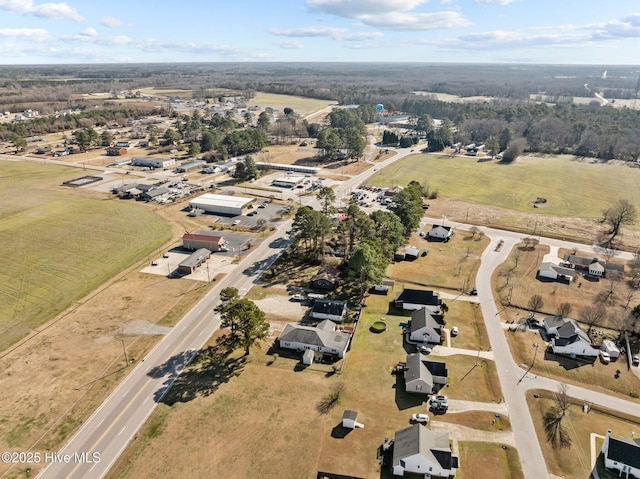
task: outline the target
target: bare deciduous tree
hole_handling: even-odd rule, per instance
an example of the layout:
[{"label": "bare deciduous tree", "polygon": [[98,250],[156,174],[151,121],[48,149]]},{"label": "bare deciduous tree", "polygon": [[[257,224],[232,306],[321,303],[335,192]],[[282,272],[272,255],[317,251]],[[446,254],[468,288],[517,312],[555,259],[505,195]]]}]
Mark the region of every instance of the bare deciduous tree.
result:
[{"label": "bare deciduous tree", "polygon": [[566,448],[570,447],[572,443],[572,439],[568,430],[564,425],[563,421],[566,416],[570,404],[567,392],[567,385],[561,384],[554,396],[554,404],[545,414],[543,420],[545,434],[549,442],[561,448]]},{"label": "bare deciduous tree", "polygon": [[544,306],[544,302],[542,296],[538,294],[533,294],[535,295],[531,296],[528,302],[528,308],[532,311],[532,315],[533,317],[533,313],[541,311],[540,310]]},{"label": "bare deciduous tree", "polygon": [[614,244],[614,240],[619,233],[622,225],[626,225],[633,224],[636,220],[637,213],[634,205],[627,200],[623,199],[617,201],[615,205],[603,212],[603,222],[607,223],[611,228],[605,233],[608,237],[604,239],[603,246],[607,248],[612,248]]},{"label": "bare deciduous tree", "polygon": [[589,334],[594,326],[598,326],[603,322],[607,315],[605,307],[601,304],[595,304],[597,305],[587,306],[581,309],[579,313],[579,319],[583,322],[588,325],[587,334]]},{"label": "bare deciduous tree", "polygon": [[567,317],[570,313],[572,310],[572,305],[569,303],[565,302],[558,304],[557,313],[558,315],[563,317]]}]

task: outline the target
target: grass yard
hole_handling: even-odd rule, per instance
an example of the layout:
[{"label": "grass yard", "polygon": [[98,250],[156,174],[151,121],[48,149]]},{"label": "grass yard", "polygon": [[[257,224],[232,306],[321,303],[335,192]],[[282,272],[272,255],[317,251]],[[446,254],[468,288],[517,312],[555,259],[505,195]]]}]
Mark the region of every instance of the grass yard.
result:
[{"label": "grass yard", "polygon": [[[633,295],[625,281],[615,282],[605,279],[597,281],[588,279],[578,274],[571,283],[548,280],[540,280],[535,277],[545,254],[549,253],[549,246],[538,245],[534,249],[526,248],[521,243],[513,249],[508,258],[498,270],[494,280],[494,288],[503,304],[508,302],[509,295],[511,295],[511,305],[525,310],[505,310],[504,318],[517,322],[530,314],[526,311],[529,300],[534,293],[542,295],[543,305],[538,314],[543,315],[556,315],[560,303],[568,303],[573,307],[569,316],[577,319],[582,308],[601,302],[611,311],[623,307],[629,299],[629,295]],[[606,318],[601,327],[612,327],[611,318]],[[569,250],[560,249],[558,253],[561,259]],[[606,294],[613,289],[613,295]]]},{"label": "grass yard", "polygon": [[267,107],[282,110],[287,107],[292,109],[301,116],[305,116],[316,112],[336,103],[335,101],[309,98],[303,97],[257,92],[254,98],[246,102],[248,107],[256,105],[263,109]]},{"label": "grass yard", "polygon": [[[640,170],[617,164],[608,164],[566,155],[539,157],[529,156],[520,158],[512,165],[501,165],[494,161],[478,162],[476,158],[456,157],[438,154],[422,154],[408,157],[386,168],[370,179],[370,184],[377,186],[407,185],[410,181],[427,179],[431,190],[438,190],[440,195],[476,203],[531,213],[596,218],[617,199],[626,198],[640,209],[640,190],[636,187],[640,181]],[[547,202],[534,210],[531,203],[538,197],[545,197]],[[568,185],[580,185],[579,189]]]},{"label": "grass yard", "polygon": [[[480,263],[480,256],[489,243],[488,238],[478,235],[473,236],[469,233],[462,231],[458,231],[449,242],[430,242],[420,237],[417,233],[413,233],[408,243],[422,250],[428,249],[430,253],[425,257],[420,256],[416,261],[400,261],[392,263],[387,270],[387,276],[399,282],[412,283],[420,287],[441,288],[459,291],[472,289],[475,284],[475,279]],[[430,229],[429,224],[425,229]]]},{"label": "grass yard", "polygon": [[[185,476],[239,478],[259,476],[298,479],[315,478],[318,470],[373,479],[392,477],[389,470],[380,471],[377,451],[384,438],[409,425],[409,417],[415,412],[426,412],[425,397],[404,393],[402,379],[390,374],[392,367],[406,356],[398,322],[407,317],[389,314],[389,296],[370,296],[365,306],[342,374],[334,374],[330,368],[313,367],[300,370],[298,360],[282,356],[274,358],[268,354],[268,343],[261,349],[254,349],[249,358],[243,358],[240,351],[227,355],[216,353],[215,338],[176,383],[163,404],[159,406],[107,477],[181,477]],[[461,380],[459,378],[474,366],[475,358],[455,356],[446,359],[454,379],[446,392],[453,398],[494,401],[500,397],[493,389],[499,383],[492,367],[482,363]],[[340,425],[344,409],[354,409],[365,428],[346,432]],[[321,405],[336,383],[343,383],[345,388],[336,406],[324,410]],[[369,332],[369,324],[384,316],[390,328],[380,335]],[[268,288],[253,289],[252,294],[257,298],[269,298]],[[458,419],[471,426],[473,414],[462,413]],[[478,420],[490,422],[490,417],[480,415]]]},{"label": "grass yard", "polygon": [[[549,472],[561,477],[574,478],[582,477],[587,478],[592,470],[590,446],[590,433],[596,433],[604,436],[608,429],[612,430],[614,437],[619,438],[620,436],[633,437],[633,432],[637,436],[640,431],[640,425],[620,418],[591,409],[589,413],[584,413],[580,404],[571,405],[568,411],[566,425],[572,439],[572,446],[568,449],[563,449],[556,447],[547,441],[543,429],[542,420],[544,413],[554,404],[549,392],[538,391],[540,397],[536,399],[530,390],[527,400]],[[596,440],[596,452],[598,455],[603,440]]]},{"label": "grass yard", "polygon": [[0,182],[0,242],[3,246],[0,257],[3,266],[0,280],[0,350],[3,350],[69,307],[73,302],[85,296],[105,281],[163,244],[170,238],[170,229],[162,218],[140,205],[114,200],[105,200],[105,196],[59,187],[62,181],[82,175],[79,170],[29,163],[3,161]]},{"label": "grass yard", "polygon": [[[538,374],[582,387],[587,383],[592,388],[607,394],[616,393],[626,399],[638,401],[637,397],[640,392],[640,380],[627,368],[625,359],[621,356],[618,360],[604,365],[597,359],[593,362],[559,356],[545,351],[546,345],[538,332],[530,331],[507,332],[506,335],[514,360],[518,364],[524,364],[531,365],[535,352],[535,343],[539,348],[534,367],[529,374]],[[615,378],[616,370],[620,370],[620,376]]]},{"label": "grass yard", "polygon": [[459,327],[459,332],[458,336],[450,338],[450,346],[458,348],[487,351],[490,350],[490,343],[480,309],[478,304],[465,301],[444,300],[450,310],[446,314],[445,318],[447,322],[446,327],[450,329],[454,326]]},{"label": "grass yard", "polygon": [[459,442],[459,455],[461,468],[456,476],[459,479],[492,479],[496,478],[505,479],[524,479],[517,450],[511,447],[504,447],[498,444],[490,443],[469,441],[469,442]]},{"label": "grass yard", "polygon": [[467,411],[458,413],[450,413],[437,417],[441,421],[456,424],[472,428],[490,432],[506,432],[511,430],[511,425],[508,417],[500,415],[497,419],[496,414],[486,411]]}]

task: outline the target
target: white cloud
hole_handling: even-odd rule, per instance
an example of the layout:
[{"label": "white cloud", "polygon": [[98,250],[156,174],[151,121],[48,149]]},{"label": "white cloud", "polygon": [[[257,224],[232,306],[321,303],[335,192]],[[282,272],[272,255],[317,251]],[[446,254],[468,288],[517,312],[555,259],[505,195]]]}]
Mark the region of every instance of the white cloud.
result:
[{"label": "white cloud", "polygon": [[631,14],[620,19],[611,21],[605,24],[598,25],[594,33],[594,37],[600,39],[625,38],[635,38],[640,37],[640,14]]},{"label": "white cloud", "polygon": [[422,4],[427,3],[429,0],[307,0],[307,5],[312,11],[326,13],[344,17],[354,18],[358,18],[362,15],[377,15],[386,13],[411,10]]},{"label": "white cloud", "polygon": [[387,30],[414,31],[422,31],[470,26],[471,22],[462,16],[459,12],[447,11],[448,12],[426,13],[420,13],[412,14],[408,13],[396,12],[384,15],[371,15],[361,16],[360,19],[366,25]]},{"label": "white cloud", "polygon": [[80,32],[80,35],[90,37],[97,37],[98,35],[98,33],[94,28],[90,27]]},{"label": "white cloud", "polygon": [[480,4],[494,4],[507,5],[513,2],[515,0],[475,0],[475,3]]},{"label": "white cloud", "polygon": [[66,2],[58,3],[45,3],[38,5],[33,5],[33,0],[0,0],[0,8],[9,11],[22,14],[29,14],[40,17],[56,19],[64,19],[79,22],[84,21],[84,18],[79,14],[75,8],[71,7]]},{"label": "white cloud", "polygon": [[345,34],[349,31],[345,28],[343,28],[316,26],[301,28],[293,29],[272,29],[268,31],[273,34],[278,36],[297,37],[335,37],[342,34]]},{"label": "white cloud", "polygon": [[108,27],[113,28],[120,27],[124,26],[124,22],[121,20],[117,18],[109,16],[106,16],[101,19],[101,24]]},{"label": "white cloud", "polygon": [[50,36],[48,31],[43,29],[15,28],[7,28],[5,29],[0,29],[0,37],[7,37],[20,38],[29,40],[37,42],[44,42],[49,40]]},{"label": "white cloud", "polygon": [[297,40],[294,39],[292,40],[280,42],[277,42],[274,44],[283,49],[300,49],[304,48],[303,44],[301,43]]}]

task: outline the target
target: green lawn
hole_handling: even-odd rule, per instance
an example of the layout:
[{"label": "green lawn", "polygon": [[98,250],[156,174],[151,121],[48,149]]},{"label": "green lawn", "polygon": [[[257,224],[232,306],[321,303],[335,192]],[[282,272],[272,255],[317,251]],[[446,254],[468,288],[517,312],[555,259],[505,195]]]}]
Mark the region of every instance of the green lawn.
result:
[{"label": "green lawn", "polygon": [[156,214],[135,203],[90,196],[82,192],[59,186],[62,181],[83,175],[79,170],[31,163],[0,162],[0,245],[0,260],[3,265],[0,278],[0,350],[3,350],[89,293],[106,280],[166,242],[170,237],[170,230],[167,224]]},{"label": "green lawn", "polygon": [[410,180],[428,181],[431,190],[437,190],[441,196],[531,213],[533,209],[531,203],[537,196],[548,199],[545,205],[535,210],[536,213],[584,217],[597,217],[618,198],[626,198],[640,209],[640,191],[637,187],[640,181],[640,170],[621,165],[610,165],[566,155],[542,157],[524,157],[509,165],[501,165],[494,161],[478,162],[476,158],[457,157],[435,154],[421,154],[408,157],[386,168],[373,177],[368,183],[377,186],[407,185]]}]

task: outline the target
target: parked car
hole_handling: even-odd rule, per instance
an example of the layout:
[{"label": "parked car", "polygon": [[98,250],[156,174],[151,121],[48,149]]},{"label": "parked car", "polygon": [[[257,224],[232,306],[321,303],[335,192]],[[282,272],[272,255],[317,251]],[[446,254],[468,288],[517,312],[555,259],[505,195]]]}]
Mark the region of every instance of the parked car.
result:
[{"label": "parked car", "polygon": [[240,224],[241,222],[241,220],[237,219],[239,220],[234,220],[233,223],[234,226],[236,226]]},{"label": "parked car", "polygon": [[601,350],[599,353],[601,361],[604,364],[609,364],[611,359],[609,353],[605,351]]},{"label": "parked car", "polygon": [[635,366],[639,366],[640,364],[640,356],[636,355],[633,355],[632,358],[632,365]]},{"label": "parked car", "polygon": [[429,416],[426,414],[413,414],[410,419],[414,422],[426,424],[429,422]]},{"label": "parked car", "polygon": [[420,237],[424,238],[426,237],[426,233],[424,231],[420,231],[419,234]]},{"label": "parked car", "polygon": [[451,336],[453,336],[454,337],[458,335],[459,331],[457,326],[454,326],[451,330]]},{"label": "parked car", "polygon": [[295,294],[290,297],[291,301],[294,301],[301,302],[306,300],[306,297],[303,295],[299,294]]},{"label": "parked car", "polygon": [[418,351],[423,354],[427,354],[425,355],[431,354],[432,350],[432,349],[424,345],[422,345],[418,347]]},{"label": "parked car", "polygon": [[441,395],[436,395],[438,396],[433,396],[430,401],[431,405],[434,409],[442,409],[446,410],[448,407],[448,400],[447,396]]},{"label": "parked car", "polygon": [[477,294],[477,288],[474,287],[470,292],[469,294],[472,296],[478,295]]}]

